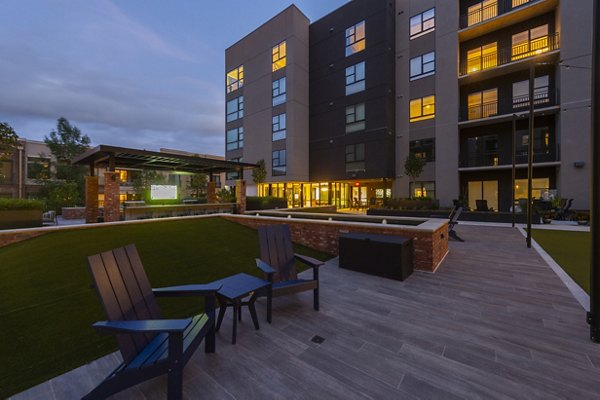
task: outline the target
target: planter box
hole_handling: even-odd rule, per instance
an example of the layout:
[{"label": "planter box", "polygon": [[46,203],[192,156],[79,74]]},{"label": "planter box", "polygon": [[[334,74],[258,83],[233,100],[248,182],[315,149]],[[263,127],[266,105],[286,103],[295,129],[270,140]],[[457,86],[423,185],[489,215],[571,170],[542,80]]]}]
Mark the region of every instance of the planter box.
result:
[{"label": "planter box", "polygon": [[42,209],[37,210],[0,210],[0,229],[13,229],[42,227]]},{"label": "planter box", "polygon": [[[379,209],[368,209],[367,215],[380,216],[412,217],[425,218],[448,218],[450,210],[401,210]],[[512,213],[508,212],[489,212],[463,211],[459,217],[459,221],[489,222],[496,223],[511,223],[512,219]],[[515,219],[516,223],[527,223],[527,215],[524,213],[515,213]],[[534,224],[539,224],[541,217],[535,210],[532,217]]]}]

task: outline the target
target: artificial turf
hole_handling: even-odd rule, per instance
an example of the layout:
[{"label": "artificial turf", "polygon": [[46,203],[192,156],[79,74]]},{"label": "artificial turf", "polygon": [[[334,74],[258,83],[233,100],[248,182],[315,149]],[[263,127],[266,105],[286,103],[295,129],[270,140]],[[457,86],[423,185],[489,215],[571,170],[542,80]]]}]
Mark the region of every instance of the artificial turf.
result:
[{"label": "artificial turf", "polygon": [[[258,254],[258,238],[255,230],[216,217],[209,218],[166,221],[54,232],[0,249],[0,398],[7,397],[116,350],[116,343],[112,336],[97,333],[90,327],[94,321],[105,319],[98,298],[91,286],[91,278],[87,269],[86,256],[132,243],[136,246],[153,287],[208,282],[241,272],[246,272],[259,276],[253,260]],[[163,315],[167,317],[181,317],[200,312],[203,306],[197,298],[183,299],[159,299]],[[326,259],[327,255],[299,246],[298,251],[317,258]]]},{"label": "artificial turf", "polygon": [[549,230],[533,230],[532,234],[534,239],[563,269],[571,278],[589,294],[591,249],[591,234],[588,232],[580,232]]}]

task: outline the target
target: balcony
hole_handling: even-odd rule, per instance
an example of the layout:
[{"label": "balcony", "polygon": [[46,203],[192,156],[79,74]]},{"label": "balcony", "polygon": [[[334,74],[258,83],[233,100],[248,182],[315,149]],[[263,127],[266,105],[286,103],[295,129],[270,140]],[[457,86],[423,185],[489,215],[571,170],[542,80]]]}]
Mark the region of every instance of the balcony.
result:
[{"label": "balcony", "polygon": [[504,47],[500,48],[495,51],[482,51],[480,56],[466,56],[461,59],[459,74],[461,78],[488,70],[495,69],[505,65],[512,64],[538,56],[552,53],[560,49],[560,44],[559,31],[550,35],[540,37],[524,42],[518,43],[509,47]]},{"label": "balcony", "polygon": [[479,3],[479,7],[473,6],[463,12],[460,18],[459,42],[463,42],[504,28],[552,11],[558,6],[558,0],[489,0]]},{"label": "balcony", "polygon": [[[460,117],[460,122],[475,121],[505,115],[509,116],[515,113],[521,113],[529,110],[529,94],[504,98],[500,100],[489,101],[478,104],[471,105],[467,107],[463,107]],[[558,104],[556,95],[550,90],[549,86],[537,87],[534,92],[534,109],[538,110],[552,107]],[[496,122],[496,117],[493,121]]]},{"label": "balcony", "polygon": [[[468,168],[493,168],[504,169],[512,167],[512,158],[510,148],[500,148],[494,151],[484,152],[475,152],[471,153],[467,151],[461,153],[459,165],[459,169]],[[560,161],[560,157],[559,144],[545,146],[537,146],[534,149],[534,164],[552,163]],[[527,146],[518,146],[515,152],[515,163],[518,165],[527,163]]]}]

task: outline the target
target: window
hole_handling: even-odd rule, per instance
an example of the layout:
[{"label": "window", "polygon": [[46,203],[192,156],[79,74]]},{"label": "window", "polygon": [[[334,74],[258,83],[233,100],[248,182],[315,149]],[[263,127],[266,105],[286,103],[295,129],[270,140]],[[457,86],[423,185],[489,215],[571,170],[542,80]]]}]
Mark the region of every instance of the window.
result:
[{"label": "window", "polygon": [[410,191],[414,198],[421,198],[425,197],[433,199],[435,198],[435,182],[412,182],[408,185],[410,186]]},{"label": "window", "polygon": [[351,133],[363,130],[365,129],[365,103],[360,103],[362,104],[358,104],[346,107],[346,133]]},{"label": "window", "polygon": [[365,147],[364,143],[355,144],[347,145],[345,153],[346,167],[346,172],[350,172],[365,171]]},{"label": "window", "polygon": [[435,161],[435,138],[426,139],[410,141],[410,153],[419,158],[424,159],[428,162]]},{"label": "window", "polygon": [[272,88],[272,105],[275,106],[286,102],[286,78],[284,77],[280,79],[273,81]]},{"label": "window", "polygon": [[411,80],[413,80],[432,75],[435,73],[435,52],[430,52],[414,58],[410,59],[410,76]]},{"label": "window", "polygon": [[244,100],[243,96],[239,96],[239,97],[227,102],[226,110],[227,114],[226,118],[227,122],[231,122],[243,117],[244,113]]},{"label": "window", "polygon": [[426,34],[435,30],[435,7],[420,14],[414,16],[410,18],[410,38],[411,40]]},{"label": "window", "polygon": [[227,151],[239,149],[243,148],[244,134],[244,130],[242,126],[237,128],[233,129],[227,131],[226,144],[226,149]]},{"label": "window", "polygon": [[471,73],[477,71],[490,68],[497,66],[497,41],[489,44],[469,50],[467,53],[467,73]]},{"label": "window", "polygon": [[[532,178],[532,197],[538,199],[542,197],[542,193],[550,191],[550,178]],[[515,179],[515,199],[527,199],[528,195],[528,179]],[[527,203],[525,201],[525,208]],[[527,210],[521,210],[524,212]]]},{"label": "window", "polygon": [[491,117],[489,116],[497,115],[498,111],[498,107],[497,88],[496,88],[478,92],[472,93],[468,95],[468,119],[470,120]]},{"label": "window", "polygon": [[[521,108],[529,106],[529,80],[522,81],[513,83],[513,109]],[[536,77],[534,81],[534,105],[543,104],[550,102],[549,95],[549,75],[539,77]]]},{"label": "window", "polygon": [[529,2],[531,0],[512,0],[512,8],[515,8],[520,6]]},{"label": "window", "polygon": [[549,51],[548,26],[547,24],[522,32],[518,33],[512,36],[512,61],[543,53]]},{"label": "window", "polygon": [[[237,172],[227,172],[226,175],[226,180],[235,180],[240,179],[239,172],[235,171]],[[228,160],[228,161],[237,162],[243,162],[243,158],[241,157],[237,157],[239,158],[233,158]]]},{"label": "window", "polygon": [[473,210],[477,209],[477,200],[487,200],[487,207],[492,210],[498,210],[498,180],[491,180],[489,181],[468,181],[468,193],[469,207]]},{"label": "window", "polygon": [[50,159],[42,157],[27,157],[27,179],[50,179]]},{"label": "window", "polygon": [[485,136],[471,137],[467,139],[467,167],[493,166],[499,166],[498,135],[487,135]]},{"label": "window", "polygon": [[410,101],[410,122],[415,122],[435,118],[435,95],[414,99]]},{"label": "window", "polygon": [[244,66],[242,65],[237,68],[232,70],[228,72],[226,77],[227,93],[230,93],[242,87],[244,83]]},{"label": "window", "polygon": [[282,150],[272,151],[272,176],[282,175],[286,175],[286,149]]},{"label": "window", "polygon": [[286,42],[284,41],[279,44],[273,47],[272,52],[272,71],[274,72],[285,67],[286,65]]},{"label": "window", "polygon": [[346,68],[346,95],[353,94],[365,90],[365,63],[364,61]]},{"label": "window", "polygon": [[351,55],[359,52],[365,49],[366,42],[365,37],[365,20],[345,30],[346,32],[346,38],[345,42],[346,46],[346,57]]},{"label": "window", "polygon": [[468,26],[470,26],[492,18],[496,17],[498,13],[498,7],[497,0],[486,0],[471,6],[468,9]]},{"label": "window", "polygon": [[286,114],[284,113],[279,115],[273,116],[272,121],[272,141],[282,140],[286,138]]}]

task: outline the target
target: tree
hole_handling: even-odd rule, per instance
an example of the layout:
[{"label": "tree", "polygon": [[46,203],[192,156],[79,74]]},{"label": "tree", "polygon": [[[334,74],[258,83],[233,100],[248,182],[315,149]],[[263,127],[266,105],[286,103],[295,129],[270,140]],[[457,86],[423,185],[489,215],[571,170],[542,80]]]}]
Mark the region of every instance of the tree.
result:
[{"label": "tree", "polygon": [[262,159],[257,162],[258,166],[253,169],[252,174],[252,178],[254,183],[257,184],[263,183],[265,181],[267,174],[265,162],[263,159]]},{"label": "tree", "polygon": [[151,185],[155,184],[164,184],[166,180],[163,174],[153,170],[143,170],[133,176],[132,183],[133,189],[140,199],[145,200],[150,200],[150,189]]},{"label": "tree", "polygon": [[205,199],[207,194],[208,175],[204,173],[198,173],[191,175],[189,180],[187,184],[187,188],[190,192],[191,197],[199,199]]},{"label": "tree", "polygon": [[[416,180],[421,174],[426,164],[426,160],[424,158],[418,157],[415,154],[411,153],[406,159],[404,166],[405,170],[405,174],[411,178],[411,182],[413,185]],[[410,192],[410,198],[414,198],[414,193]]]},{"label": "tree", "polygon": [[71,159],[80,154],[88,149],[91,141],[87,135],[82,135],[81,131],[76,127],[70,124],[66,118],[62,117],[57,120],[57,128],[51,132],[49,136],[44,138],[44,141],[52,153],[60,163],[70,163]]},{"label": "tree", "polygon": [[18,136],[11,126],[7,123],[4,122],[0,122],[0,161],[9,159],[18,143]]}]

